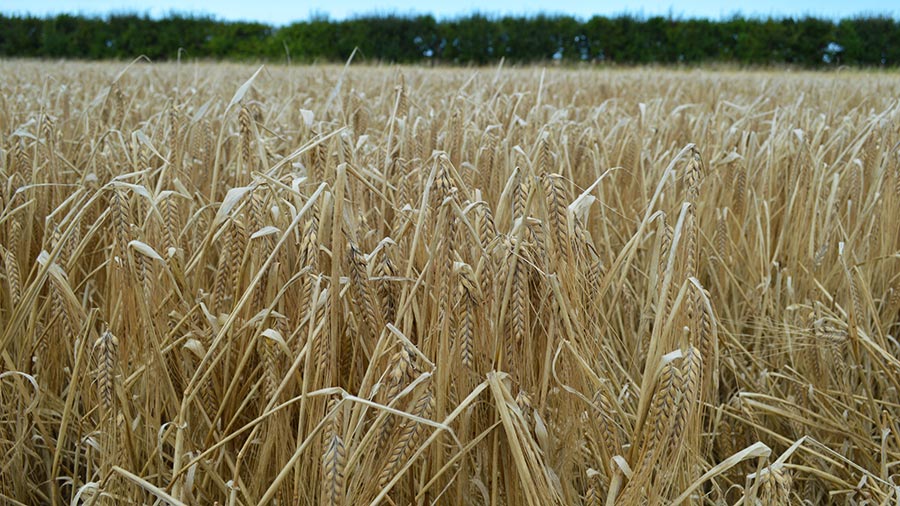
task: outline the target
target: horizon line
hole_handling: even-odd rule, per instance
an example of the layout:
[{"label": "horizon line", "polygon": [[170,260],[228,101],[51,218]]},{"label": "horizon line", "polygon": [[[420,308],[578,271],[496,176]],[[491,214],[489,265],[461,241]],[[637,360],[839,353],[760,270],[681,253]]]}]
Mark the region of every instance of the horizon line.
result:
[{"label": "horizon line", "polygon": [[862,10],[854,14],[828,16],[807,11],[803,13],[745,13],[738,10],[725,15],[715,16],[696,15],[676,12],[671,8],[665,13],[647,13],[643,8],[636,11],[625,10],[613,13],[597,13],[587,16],[559,11],[543,11],[524,13],[475,10],[467,13],[445,14],[438,14],[413,10],[387,9],[375,9],[357,12],[342,16],[336,16],[328,12],[316,10],[304,17],[298,17],[281,23],[240,17],[230,17],[202,10],[188,11],[169,9],[162,12],[153,12],[153,9],[119,9],[102,12],[83,10],[62,10],[44,13],[37,13],[0,9],[0,16],[45,19],[63,16],[108,20],[113,17],[135,16],[159,20],[176,18],[199,19],[209,19],[216,22],[255,23],[277,27],[298,23],[322,20],[341,22],[361,19],[394,17],[410,19],[429,16],[438,21],[453,21],[476,17],[482,17],[493,20],[508,18],[570,18],[583,23],[597,17],[611,19],[628,17],[640,20],[659,18],[678,21],[692,21],[699,20],[715,22],[724,22],[737,19],[756,20],[818,19],[836,21],[852,19],[888,18],[900,21],[900,14],[896,11],[884,10],[880,11]]}]

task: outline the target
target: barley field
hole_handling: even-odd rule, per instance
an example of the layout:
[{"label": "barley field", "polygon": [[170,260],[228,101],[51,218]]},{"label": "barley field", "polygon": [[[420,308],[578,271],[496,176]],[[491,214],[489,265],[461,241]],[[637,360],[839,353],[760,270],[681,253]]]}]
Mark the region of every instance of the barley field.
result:
[{"label": "barley field", "polygon": [[644,69],[430,68],[376,66],[263,67],[230,64],[60,63],[5,60],[0,65],[0,498],[3,504],[334,505],[684,505],[899,504],[900,390],[900,75],[895,73]]}]

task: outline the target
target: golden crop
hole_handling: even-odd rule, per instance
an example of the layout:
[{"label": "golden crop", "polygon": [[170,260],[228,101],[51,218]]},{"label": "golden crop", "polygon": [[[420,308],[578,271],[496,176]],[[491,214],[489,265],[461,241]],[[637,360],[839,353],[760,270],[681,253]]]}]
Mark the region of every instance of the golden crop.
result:
[{"label": "golden crop", "polygon": [[900,75],[874,72],[820,73],[730,70],[339,67],[253,67],[222,64],[99,64],[4,61],[0,70],[0,499],[10,504],[207,504],[694,505],[893,504],[900,499],[893,483],[900,454],[900,344],[897,340],[900,304]]}]

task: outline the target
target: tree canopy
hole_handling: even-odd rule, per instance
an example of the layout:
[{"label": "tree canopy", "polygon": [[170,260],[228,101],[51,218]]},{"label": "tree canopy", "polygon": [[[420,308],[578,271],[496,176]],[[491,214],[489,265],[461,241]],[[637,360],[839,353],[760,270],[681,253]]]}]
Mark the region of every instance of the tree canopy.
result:
[{"label": "tree canopy", "polygon": [[569,16],[493,17],[478,14],[442,21],[430,16],[367,16],[338,21],[320,17],[279,27],[260,23],[219,21],[214,18],[172,15],[158,20],[145,15],[125,14],[102,18],[62,15],[46,18],[0,14],[0,57],[119,59],[145,55],[155,61],[176,59],[180,51],[189,58],[309,62],[346,60],[356,47],[365,60],[405,63],[486,64],[502,59],[521,63],[554,60],[569,62],[603,62],[627,64],[724,62],[745,65],[788,64],[812,67],[829,65],[896,66],[900,63],[900,21],[887,17],[859,17],[837,20],[814,18],[746,18],[738,16],[719,21],[623,15],[582,20]]}]

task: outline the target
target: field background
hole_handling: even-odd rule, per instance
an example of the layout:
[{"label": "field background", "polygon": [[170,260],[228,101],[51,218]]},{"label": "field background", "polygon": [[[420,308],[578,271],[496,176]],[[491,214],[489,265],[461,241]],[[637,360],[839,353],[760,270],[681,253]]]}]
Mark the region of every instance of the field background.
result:
[{"label": "field background", "polygon": [[[0,57],[64,58],[69,59],[130,59],[142,54],[155,62],[189,59],[264,61],[282,63],[344,62],[355,57],[355,62],[377,62],[466,65],[493,65],[504,59],[507,63],[654,64],[790,65],[804,68],[854,66],[897,68],[900,63],[900,18],[870,13],[837,19],[833,16],[746,17],[737,14],[721,19],[685,18],[678,15],[630,15],[577,17],[557,14],[524,16],[473,14],[450,18],[427,15],[364,14],[340,20],[317,16],[291,22],[285,18],[274,24],[168,13],[161,18],[119,12],[100,17],[64,14],[42,17],[0,13]],[[740,3],[728,5],[732,12],[741,12]],[[859,4],[853,4],[861,13],[866,8]]]},{"label": "field background", "polygon": [[236,64],[101,64],[4,61],[0,63],[0,496],[8,504],[506,504],[889,504],[900,500],[892,479],[900,456],[900,344],[896,339],[900,293],[900,106],[900,76],[890,72],[591,70],[524,68],[427,69],[389,66],[250,67]]}]

